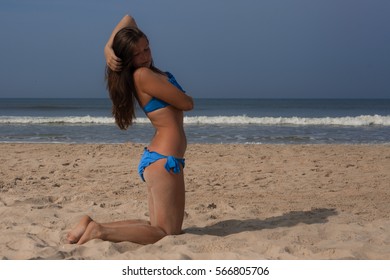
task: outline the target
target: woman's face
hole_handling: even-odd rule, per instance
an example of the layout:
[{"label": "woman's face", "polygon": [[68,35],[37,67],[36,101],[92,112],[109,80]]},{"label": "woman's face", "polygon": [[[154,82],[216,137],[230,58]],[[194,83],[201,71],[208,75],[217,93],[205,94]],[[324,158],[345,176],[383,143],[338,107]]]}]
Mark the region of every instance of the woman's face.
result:
[{"label": "woman's face", "polygon": [[152,57],[151,52],[148,41],[145,37],[141,37],[135,45],[133,59],[133,64],[135,68],[145,67],[149,68],[151,66],[152,62]]}]

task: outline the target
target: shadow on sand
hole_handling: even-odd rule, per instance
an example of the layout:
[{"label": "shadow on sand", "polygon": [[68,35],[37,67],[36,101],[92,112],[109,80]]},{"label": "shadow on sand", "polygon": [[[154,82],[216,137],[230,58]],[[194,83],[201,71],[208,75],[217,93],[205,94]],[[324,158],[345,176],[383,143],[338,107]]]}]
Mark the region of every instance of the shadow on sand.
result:
[{"label": "shadow on sand", "polygon": [[321,208],[319,209],[313,209],[309,211],[292,211],[279,216],[268,218],[264,220],[258,219],[236,220],[229,220],[221,221],[213,225],[202,227],[193,227],[185,229],[184,232],[192,234],[201,235],[227,236],[233,234],[249,231],[256,231],[266,229],[272,229],[282,227],[292,227],[300,223],[309,224],[319,224],[328,222],[328,217],[338,215],[337,211],[334,209]]}]

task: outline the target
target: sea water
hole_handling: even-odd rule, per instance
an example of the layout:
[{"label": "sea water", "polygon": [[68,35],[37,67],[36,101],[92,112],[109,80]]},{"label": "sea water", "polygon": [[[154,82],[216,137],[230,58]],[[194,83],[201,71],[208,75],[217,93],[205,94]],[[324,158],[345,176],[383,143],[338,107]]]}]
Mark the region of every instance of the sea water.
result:
[{"label": "sea water", "polygon": [[[235,143],[266,144],[390,144],[390,99],[227,99],[195,99],[195,109],[185,113],[185,129],[189,143]],[[109,99],[0,99],[0,142],[7,143],[13,142],[24,143],[122,143],[127,142],[148,143],[153,136],[154,129],[139,107],[136,112],[137,118],[133,126],[123,132],[116,126],[111,114],[111,103]]]}]

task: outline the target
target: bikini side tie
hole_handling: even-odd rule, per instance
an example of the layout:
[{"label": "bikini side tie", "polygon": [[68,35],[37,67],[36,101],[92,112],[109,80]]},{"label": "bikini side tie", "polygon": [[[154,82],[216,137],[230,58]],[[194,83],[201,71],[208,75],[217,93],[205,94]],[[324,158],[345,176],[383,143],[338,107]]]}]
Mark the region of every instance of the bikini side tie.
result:
[{"label": "bikini side tie", "polygon": [[182,164],[184,169],[185,164],[185,160],[183,159],[176,158],[172,156],[166,156],[167,160],[165,166],[164,166],[167,171],[169,172],[172,170],[174,174],[176,174],[180,173],[180,164]]}]

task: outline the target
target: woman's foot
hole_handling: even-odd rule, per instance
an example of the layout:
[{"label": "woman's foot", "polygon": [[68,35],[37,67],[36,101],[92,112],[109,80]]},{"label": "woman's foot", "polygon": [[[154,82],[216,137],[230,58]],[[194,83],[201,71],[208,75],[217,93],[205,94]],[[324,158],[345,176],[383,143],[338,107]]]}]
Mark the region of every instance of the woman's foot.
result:
[{"label": "woman's foot", "polygon": [[67,235],[67,241],[69,244],[73,244],[78,243],[80,239],[84,234],[89,224],[94,221],[88,216],[86,215],[82,217],[80,221]]},{"label": "woman's foot", "polygon": [[93,221],[91,221],[88,225],[86,229],[81,237],[77,243],[79,245],[83,244],[93,239],[101,239],[102,233],[101,229],[101,225]]}]

